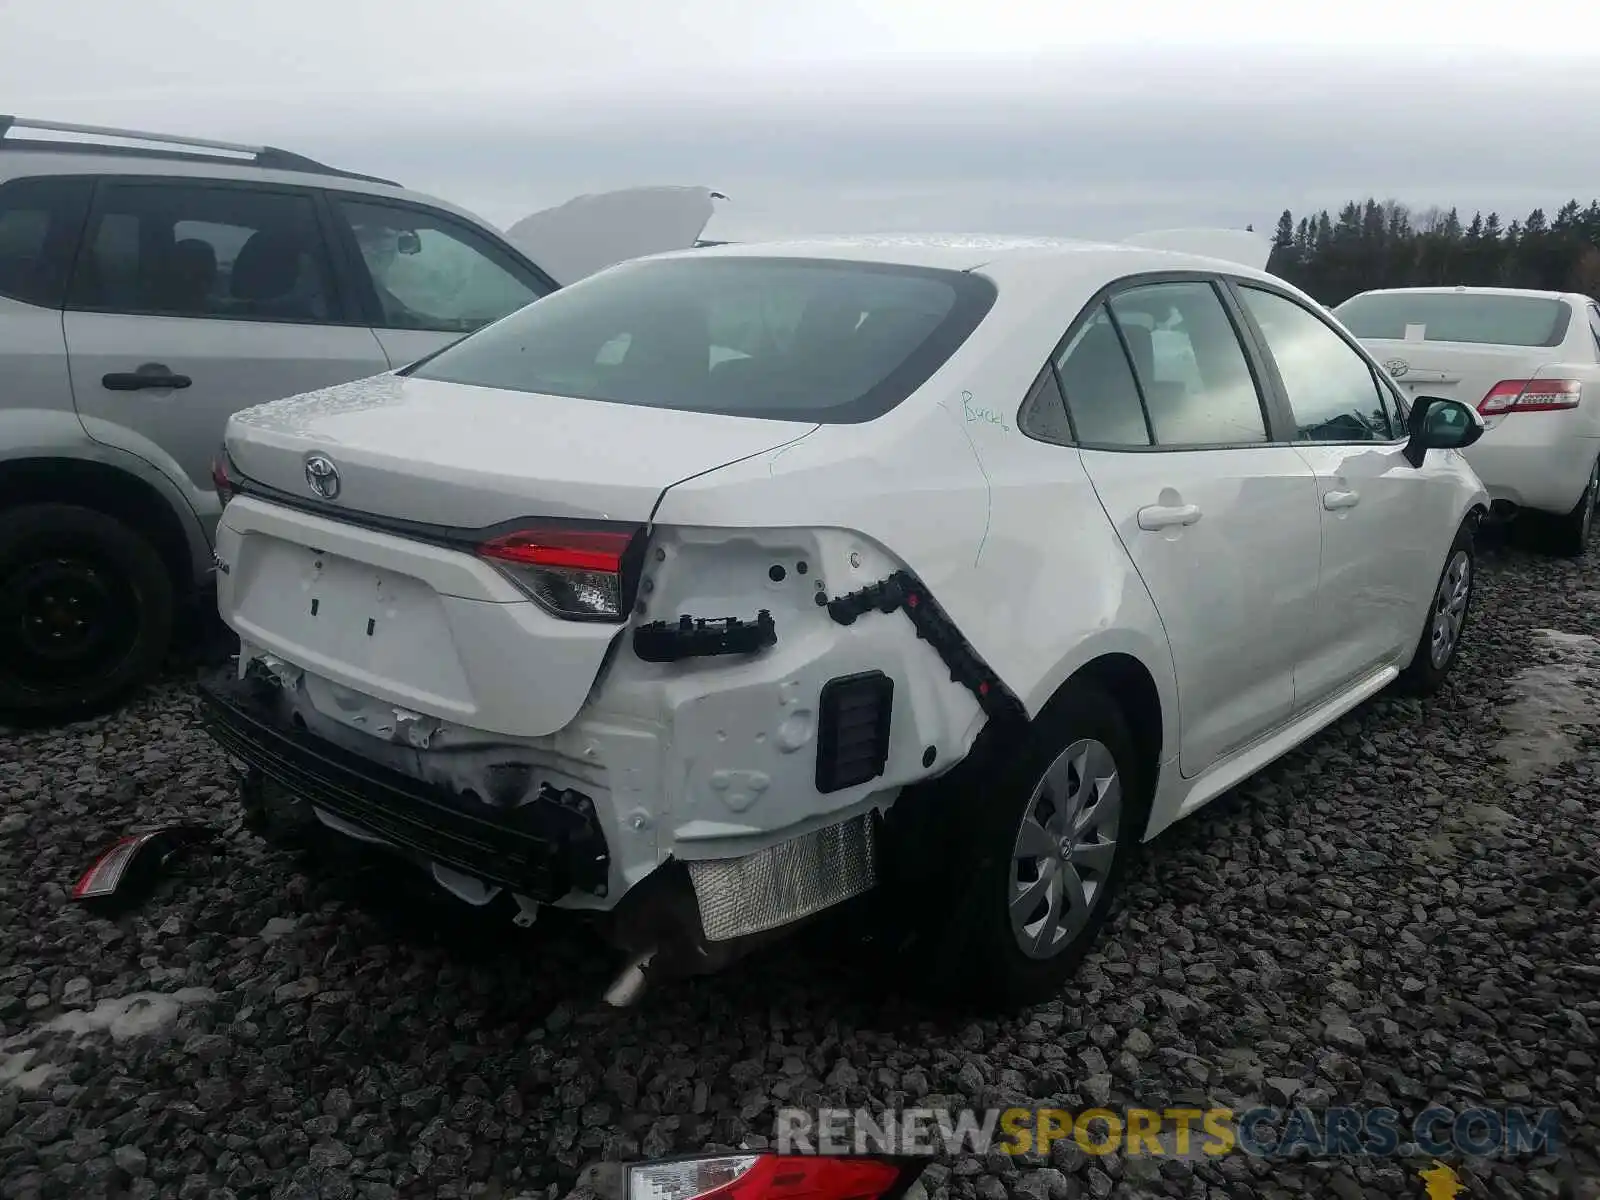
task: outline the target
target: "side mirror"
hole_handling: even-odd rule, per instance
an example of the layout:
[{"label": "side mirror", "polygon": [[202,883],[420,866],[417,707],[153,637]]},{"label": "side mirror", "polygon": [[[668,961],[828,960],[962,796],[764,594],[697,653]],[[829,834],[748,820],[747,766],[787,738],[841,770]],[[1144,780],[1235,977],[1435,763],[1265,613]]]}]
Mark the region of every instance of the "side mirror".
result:
[{"label": "side mirror", "polygon": [[403,231],[397,234],[397,252],[402,255],[415,255],[421,252],[422,246],[419,234],[414,231]]},{"label": "side mirror", "polygon": [[1404,451],[1405,457],[1415,467],[1421,466],[1429,449],[1464,449],[1480,439],[1487,428],[1483,419],[1474,409],[1458,401],[1439,397],[1419,396],[1414,398],[1410,412],[1409,438]]}]

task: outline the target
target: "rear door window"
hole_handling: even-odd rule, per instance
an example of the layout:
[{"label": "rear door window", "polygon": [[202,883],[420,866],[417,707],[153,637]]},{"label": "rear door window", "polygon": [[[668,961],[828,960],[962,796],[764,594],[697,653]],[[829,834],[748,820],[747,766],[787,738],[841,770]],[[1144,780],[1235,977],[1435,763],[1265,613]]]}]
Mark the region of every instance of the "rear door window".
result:
[{"label": "rear door window", "polygon": [[1182,447],[1241,445],[1267,442],[1268,434],[1264,406],[1238,332],[1213,283],[1203,280],[1185,280],[1138,285],[1116,293],[1107,304],[1126,342],[1156,445]]},{"label": "rear door window", "polygon": [[69,307],[82,310],[180,317],[298,323],[335,323],[345,315],[334,285],[330,258],[311,194],[288,189],[165,181],[110,181],[102,183],[68,295]]},{"label": "rear door window", "polygon": [[873,419],[905,399],[954,353],[986,315],[996,296],[993,284],[973,273],[849,261],[704,255],[628,262],[588,277],[454,344],[408,372],[421,378],[662,408],[788,420],[846,423]]},{"label": "rear door window", "polygon": [[1100,303],[1057,356],[1056,367],[1079,441],[1085,445],[1130,448],[1151,446],[1152,440],[1137,381],[1120,333],[1106,306]]},{"label": "rear door window", "polygon": [[93,183],[85,178],[40,177],[15,179],[0,186],[0,296],[50,308],[60,308],[64,302],[71,265],[83,227]]}]

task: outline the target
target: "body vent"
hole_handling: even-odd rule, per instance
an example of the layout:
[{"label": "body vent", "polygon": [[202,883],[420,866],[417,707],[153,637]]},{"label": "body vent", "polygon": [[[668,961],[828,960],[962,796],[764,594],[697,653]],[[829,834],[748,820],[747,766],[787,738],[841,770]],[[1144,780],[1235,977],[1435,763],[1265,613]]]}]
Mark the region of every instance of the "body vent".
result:
[{"label": "body vent", "polygon": [[883,775],[888,756],[894,681],[879,670],[834,678],[822,687],[819,704],[819,727],[815,781],[818,792],[831,793],[861,784]]}]

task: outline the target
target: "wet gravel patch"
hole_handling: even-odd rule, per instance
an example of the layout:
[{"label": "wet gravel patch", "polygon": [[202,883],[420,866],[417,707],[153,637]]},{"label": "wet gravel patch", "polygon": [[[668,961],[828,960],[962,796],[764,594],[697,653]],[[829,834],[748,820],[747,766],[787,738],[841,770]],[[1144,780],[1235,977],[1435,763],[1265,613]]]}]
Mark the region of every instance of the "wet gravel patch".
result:
[{"label": "wet gravel patch", "polygon": [[[1600,749],[1579,684],[1562,745],[1533,765],[1494,758],[1538,721],[1538,671],[1560,670],[1572,643],[1539,632],[1600,637],[1600,568],[1493,550],[1484,556],[1466,649],[1446,693],[1425,704],[1382,697],[1161,839],[1132,879],[1107,935],[1064,997],[1001,1022],[952,1022],[871,985],[824,931],[732,974],[656,991],[637,1009],[614,1013],[597,1003],[609,967],[558,922],[523,933],[465,928],[448,914],[382,895],[394,881],[331,879],[235,830],[137,913],[107,923],[63,902],[86,859],[131,821],[197,818],[227,827],[238,819],[221,756],[196,728],[193,691],[177,677],[116,715],[55,733],[0,733],[0,1196],[564,1196],[584,1164],[598,1158],[764,1144],[778,1107],[987,1105],[1388,1104],[1409,1118],[1427,1107],[1558,1106],[1568,1152],[1562,1159],[1466,1160],[1450,1155],[1472,1197],[1596,1195],[1600,1042]],[[1087,1157],[1065,1142],[1046,1159],[947,1157],[929,1170],[921,1190],[929,1200],[1067,1200],[1079,1196],[1268,1197],[1422,1196],[1426,1157],[1308,1162]]]}]

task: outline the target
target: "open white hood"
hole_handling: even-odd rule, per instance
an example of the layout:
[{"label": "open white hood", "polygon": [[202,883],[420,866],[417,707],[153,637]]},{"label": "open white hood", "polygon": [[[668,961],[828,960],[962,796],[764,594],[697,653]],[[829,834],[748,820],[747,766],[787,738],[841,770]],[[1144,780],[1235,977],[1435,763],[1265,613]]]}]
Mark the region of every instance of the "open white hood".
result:
[{"label": "open white hood", "polygon": [[1272,250],[1272,239],[1252,231],[1220,228],[1216,229],[1197,228],[1146,232],[1122,239],[1125,244],[1151,249],[1193,254],[1265,270]]},{"label": "open white hood", "polygon": [[714,200],[727,198],[709,188],[694,186],[647,186],[579,196],[556,207],[539,211],[513,224],[507,232],[506,238],[563,286],[615,264],[640,256],[693,247],[714,213]]}]

